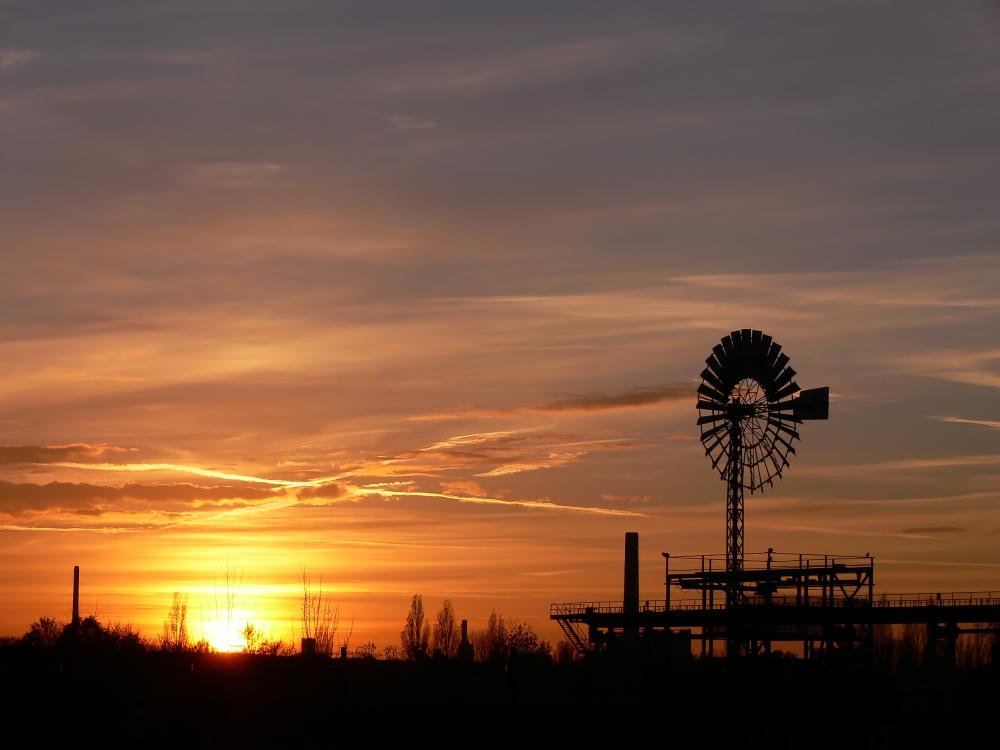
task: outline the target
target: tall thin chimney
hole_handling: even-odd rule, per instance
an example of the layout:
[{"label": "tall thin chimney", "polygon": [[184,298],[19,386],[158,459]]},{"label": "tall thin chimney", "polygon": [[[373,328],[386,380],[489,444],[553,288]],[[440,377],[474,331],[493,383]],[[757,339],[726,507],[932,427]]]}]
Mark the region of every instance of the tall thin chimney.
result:
[{"label": "tall thin chimney", "polygon": [[624,601],[623,606],[625,614],[637,614],[639,607],[639,564],[638,559],[639,541],[637,532],[626,532],[625,537],[624,595]]},{"label": "tall thin chimney", "polygon": [[79,623],[79,574],[80,570],[78,565],[74,565],[73,582],[72,616],[72,624],[75,628]]}]

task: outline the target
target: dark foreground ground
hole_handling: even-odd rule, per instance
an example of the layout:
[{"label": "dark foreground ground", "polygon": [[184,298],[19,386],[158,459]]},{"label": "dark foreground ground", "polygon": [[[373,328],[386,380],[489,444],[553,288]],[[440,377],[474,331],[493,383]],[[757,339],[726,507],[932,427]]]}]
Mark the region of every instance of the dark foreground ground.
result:
[{"label": "dark foreground ground", "polygon": [[735,669],[720,663],[664,667],[591,662],[566,664],[520,663],[511,668],[454,662],[338,661],[268,656],[158,653],[89,653],[70,650],[1,648],[3,747],[46,747],[61,739],[80,746],[277,747],[554,747],[914,748],[1000,748],[1000,670],[988,668],[973,672],[942,669],[893,674],[792,661],[750,664]]}]

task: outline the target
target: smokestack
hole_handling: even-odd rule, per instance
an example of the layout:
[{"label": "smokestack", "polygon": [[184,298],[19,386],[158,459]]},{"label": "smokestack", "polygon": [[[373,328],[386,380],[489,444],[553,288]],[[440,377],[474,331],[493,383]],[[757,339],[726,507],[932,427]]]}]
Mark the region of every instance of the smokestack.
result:
[{"label": "smokestack", "polygon": [[80,570],[78,565],[74,566],[73,581],[72,617],[72,624],[75,628],[79,623],[79,574]]},{"label": "smokestack", "polygon": [[624,614],[637,614],[639,607],[639,566],[638,559],[639,541],[637,532],[626,532],[625,537],[624,597]]},{"label": "smokestack", "polygon": [[459,659],[466,662],[470,662],[474,661],[474,648],[468,639],[468,621],[463,619],[461,622],[461,641],[458,647],[458,655]]}]

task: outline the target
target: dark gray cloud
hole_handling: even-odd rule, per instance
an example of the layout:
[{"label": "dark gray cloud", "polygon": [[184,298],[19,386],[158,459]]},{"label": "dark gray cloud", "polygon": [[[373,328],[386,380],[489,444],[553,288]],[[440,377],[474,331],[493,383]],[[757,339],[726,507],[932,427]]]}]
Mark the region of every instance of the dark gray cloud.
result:
[{"label": "dark gray cloud", "polygon": [[670,401],[690,401],[694,396],[694,387],[688,383],[636,388],[621,393],[580,395],[568,397],[530,407],[533,410],[544,412],[589,411],[600,411],[623,408],[647,406]]}]

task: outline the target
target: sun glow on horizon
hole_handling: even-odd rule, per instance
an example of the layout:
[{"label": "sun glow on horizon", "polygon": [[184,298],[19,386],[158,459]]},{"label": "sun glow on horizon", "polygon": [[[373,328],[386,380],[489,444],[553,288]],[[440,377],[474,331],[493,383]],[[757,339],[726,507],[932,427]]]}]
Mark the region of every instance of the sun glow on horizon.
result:
[{"label": "sun glow on horizon", "polygon": [[224,653],[233,653],[240,652],[246,649],[248,644],[247,633],[248,627],[252,626],[253,618],[246,610],[238,608],[229,613],[218,613],[209,620],[202,623],[200,636],[195,638],[196,642],[202,640],[208,643],[213,650]]}]

